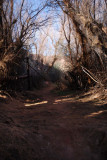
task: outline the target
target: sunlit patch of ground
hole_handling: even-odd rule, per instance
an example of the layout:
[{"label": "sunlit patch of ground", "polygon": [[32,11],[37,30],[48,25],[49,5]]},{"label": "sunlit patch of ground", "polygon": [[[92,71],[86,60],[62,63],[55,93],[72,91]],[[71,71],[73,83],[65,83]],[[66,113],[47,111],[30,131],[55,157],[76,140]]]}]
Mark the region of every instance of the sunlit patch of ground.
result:
[{"label": "sunlit patch of ground", "polygon": [[61,99],[63,98],[55,100],[54,104],[55,103],[61,103],[68,102],[68,103],[73,101],[73,98],[66,98],[68,97],[65,98]]},{"label": "sunlit patch of ground", "polygon": [[96,105],[102,105],[107,104],[107,89],[105,90],[94,90],[94,89],[90,91],[85,93],[78,96],[76,96],[76,101],[85,103],[86,102],[94,103]]},{"label": "sunlit patch of ground", "polygon": [[94,117],[103,113],[107,113],[107,110],[105,110],[101,111],[103,110],[100,111],[91,113],[91,114],[85,116],[85,118],[92,117]]},{"label": "sunlit patch of ground", "polygon": [[25,104],[26,107],[39,105],[41,104],[45,104],[49,102],[47,101],[41,101],[43,102],[31,103]]},{"label": "sunlit patch of ground", "polygon": [[[1,90],[0,93],[0,102],[4,103],[3,102],[5,103],[7,100],[9,96],[10,95],[3,93]],[[12,99],[11,96],[10,99]]]},{"label": "sunlit patch of ground", "polygon": [[8,97],[4,95],[2,95],[0,93],[0,98],[2,98],[6,99]]},{"label": "sunlit patch of ground", "polygon": [[8,104],[0,103],[0,156],[1,160],[91,160],[106,160],[107,146],[107,112],[106,99],[105,94],[101,96],[101,92],[97,92],[90,91],[86,93],[76,94],[71,93],[70,91],[64,92],[59,95],[51,90],[55,89],[52,85],[48,83],[48,87],[36,92],[34,91],[26,92],[18,98],[11,101]]},{"label": "sunlit patch of ground", "polygon": [[74,102],[87,103],[87,102],[89,103],[90,101],[90,104],[101,105],[107,104],[107,90],[103,91],[105,92],[91,90],[91,91],[79,94],[77,91],[78,94],[76,94],[76,91],[73,97],[73,91],[61,91],[60,94],[59,93],[57,94],[53,92],[50,94],[54,94],[58,95],[59,94],[61,96],[57,96],[57,98],[53,100],[52,101],[49,97],[47,102],[47,99],[46,102],[44,98],[44,100],[42,99],[40,100],[39,98],[26,99],[25,107],[26,105],[26,107],[30,106],[34,106],[48,104],[48,103],[57,104],[70,103]]}]

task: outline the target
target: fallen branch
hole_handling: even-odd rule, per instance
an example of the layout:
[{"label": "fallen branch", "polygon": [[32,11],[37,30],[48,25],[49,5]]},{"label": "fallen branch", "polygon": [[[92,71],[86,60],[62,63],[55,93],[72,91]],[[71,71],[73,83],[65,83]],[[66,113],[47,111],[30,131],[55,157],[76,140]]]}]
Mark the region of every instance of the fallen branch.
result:
[{"label": "fallen branch", "polygon": [[103,85],[99,79],[90,71],[86,68],[82,66],[81,66],[84,73],[85,73],[95,82],[101,85]]}]

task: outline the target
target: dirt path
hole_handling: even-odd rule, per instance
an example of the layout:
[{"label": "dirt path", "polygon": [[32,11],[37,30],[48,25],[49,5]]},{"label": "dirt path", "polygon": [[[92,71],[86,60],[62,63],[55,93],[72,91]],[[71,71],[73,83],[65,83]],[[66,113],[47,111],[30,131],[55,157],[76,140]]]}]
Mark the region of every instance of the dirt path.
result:
[{"label": "dirt path", "polygon": [[22,100],[16,99],[12,101],[7,104],[0,103],[0,160],[107,160],[107,128],[106,121],[107,123],[106,115],[106,111],[107,105],[98,105],[98,106],[91,102],[86,102],[78,101],[78,98],[75,99],[72,95],[59,96],[54,92],[52,92],[54,85],[46,82],[46,87],[39,91],[36,92],[34,96],[34,92],[26,96],[26,98]]}]

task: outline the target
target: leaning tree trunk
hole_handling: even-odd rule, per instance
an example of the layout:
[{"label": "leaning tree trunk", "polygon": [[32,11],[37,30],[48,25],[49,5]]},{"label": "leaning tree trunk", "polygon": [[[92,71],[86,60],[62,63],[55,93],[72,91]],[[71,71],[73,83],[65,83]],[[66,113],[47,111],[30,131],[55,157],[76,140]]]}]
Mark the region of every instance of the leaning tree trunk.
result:
[{"label": "leaning tree trunk", "polygon": [[101,71],[105,72],[106,69],[107,71],[106,65],[107,67],[107,36],[105,32],[104,32],[101,24],[99,24],[91,17],[85,15],[80,12],[73,6],[72,1],[68,0],[62,0],[62,2],[57,0],[58,5],[59,4],[65,14],[66,13],[70,17],[72,21],[76,32],[78,36],[79,42],[81,46],[82,55],[81,60],[82,67],[83,66],[87,68],[87,69],[91,69],[94,73],[97,71]]},{"label": "leaning tree trunk", "polygon": [[63,0],[64,4],[63,11],[70,16],[75,27],[76,32],[77,32],[80,44],[81,44],[81,48],[83,53],[83,62],[86,62],[88,66],[89,55],[90,56],[92,54],[96,54],[96,55],[98,58],[101,68],[105,69],[104,68],[103,59],[104,61],[107,57],[107,36],[105,32],[103,30],[101,24],[98,24],[95,20],[90,17],[86,17],[86,16],[79,13],[76,10],[70,2],[69,0]]},{"label": "leaning tree trunk", "polygon": [[3,39],[2,35],[3,37],[3,33],[2,20],[2,16],[3,4],[3,0],[1,0],[0,3],[0,49],[2,45],[2,37]]}]

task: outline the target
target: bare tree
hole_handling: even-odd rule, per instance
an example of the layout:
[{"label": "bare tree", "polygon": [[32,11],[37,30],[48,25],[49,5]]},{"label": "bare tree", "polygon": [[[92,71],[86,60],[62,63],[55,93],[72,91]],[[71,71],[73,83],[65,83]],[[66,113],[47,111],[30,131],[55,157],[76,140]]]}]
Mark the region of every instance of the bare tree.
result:
[{"label": "bare tree", "polygon": [[[71,22],[69,16],[66,16],[65,13],[62,19],[61,17],[61,22],[64,35],[65,38],[67,42],[67,46],[69,53],[71,61],[72,63],[72,54],[71,47],[71,43],[72,37],[71,39],[72,34],[71,36],[72,28]],[[65,25],[67,25],[67,32],[66,30]]]},{"label": "bare tree", "polygon": [[102,16],[103,18],[104,7],[102,8],[104,1],[86,0],[79,1],[75,0],[74,1],[70,0],[64,0],[60,1],[58,0],[54,0],[56,1],[51,1],[51,5],[55,5],[55,7],[59,7],[57,6],[59,5],[63,12],[69,17],[72,22],[72,26],[75,28],[76,36],[81,47],[81,53],[82,51],[80,62],[80,66],[84,66],[88,69],[93,71],[96,75],[96,71],[100,71],[105,72],[106,68],[107,50],[107,38],[105,33],[103,30],[104,25]]},{"label": "bare tree", "polygon": [[[4,0],[6,1],[0,1],[0,23],[2,35],[0,41],[1,42],[0,45],[0,68],[3,68],[4,65],[6,69],[7,64],[11,62],[12,63],[22,63],[16,59],[23,57],[24,57],[25,54],[21,51],[25,49],[29,48],[25,46],[28,44],[26,42],[32,38],[34,35],[35,37],[35,33],[40,27],[44,26],[49,19],[49,17],[45,18],[40,17],[40,15],[45,8],[46,6],[46,4],[40,6],[34,9],[34,8],[31,4],[30,6],[26,5],[25,0],[22,0],[17,9],[17,2],[16,0],[16,4],[14,0],[7,1],[9,0]],[[6,71],[9,71],[9,67],[8,70]]]}]

